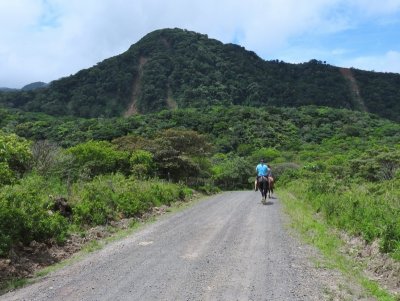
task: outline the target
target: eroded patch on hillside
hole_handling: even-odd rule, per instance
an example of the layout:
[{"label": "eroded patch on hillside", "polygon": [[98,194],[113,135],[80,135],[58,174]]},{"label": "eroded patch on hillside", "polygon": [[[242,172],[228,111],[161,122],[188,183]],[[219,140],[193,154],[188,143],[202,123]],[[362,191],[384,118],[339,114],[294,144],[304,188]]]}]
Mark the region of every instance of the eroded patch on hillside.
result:
[{"label": "eroded patch on hillside", "polygon": [[147,58],[142,56],[139,59],[138,73],[134,79],[132,91],[130,104],[127,111],[124,113],[124,117],[128,117],[134,114],[138,113],[137,105],[137,101],[140,95],[141,89],[141,80],[143,72],[143,68],[146,63],[148,59]]},{"label": "eroded patch on hillside", "polygon": [[169,109],[177,109],[178,107],[177,103],[172,96],[172,92],[170,88],[168,88],[167,105]]},{"label": "eroded patch on hillside", "polygon": [[349,82],[351,90],[352,97],[357,110],[358,109],[364,112],[368,112],[368,110],[361,96],[359,87],[358,86],[357,82],[349,68],[339,68],[340,72],[347,81]]},{"label": "eroded patch on hillside", "polygon": [[171,46],[169,41],[165,38],[161,38],[161,40],[165,47],[169,49]]}]

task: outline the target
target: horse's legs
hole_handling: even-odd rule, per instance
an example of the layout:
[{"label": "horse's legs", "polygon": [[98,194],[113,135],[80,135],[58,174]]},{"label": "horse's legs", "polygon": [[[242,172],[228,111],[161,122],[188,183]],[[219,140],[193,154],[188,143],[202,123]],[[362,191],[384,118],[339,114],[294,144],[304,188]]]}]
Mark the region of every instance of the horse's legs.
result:
[{"label": "horse's legs", "polygon": [[271,192],[273,195],[274,190],[273,192],[273,184],[272,179],[271,181],[268,177],[268,186],[269,198],[271,198]]},{"label": "horse's legs", "polygon": [[259,192],[260,190],[260,192],[263,199],[264,194],[263,196],[263,188],[262,181],[258,181],[257,184]]},{"label": "horse's legs", "polygon": [[268,193],[267,186],[267,181],[263,180],[262,183],[263,197],[265,201],[267,197],[267,191]]}]

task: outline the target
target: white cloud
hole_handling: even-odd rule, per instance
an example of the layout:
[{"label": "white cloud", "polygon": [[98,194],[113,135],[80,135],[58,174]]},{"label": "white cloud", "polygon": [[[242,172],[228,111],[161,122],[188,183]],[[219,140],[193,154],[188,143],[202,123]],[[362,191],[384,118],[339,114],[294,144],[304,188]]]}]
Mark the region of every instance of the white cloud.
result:
[{"label": "white cloud", "polygon": [[353,5],[357,8],[356,9],[369,16],[373,16],[390,15],[397,13],[400,9],[400,0],[387,0],[383,1],[375,0],[354,0],[348,2],[350,6]]},{"label": "white cloud", "polygon": [[[369,18],[393,17],[400,9],[400,0],[384,0],[380,1],[368,0],[283,0],[279,1],[271,0],[217,0],[176,0],[172,1],[152,0],[101,0],[18,0],[12,1],[0,0],[0,86],[18,87],[31,82],[41,80],[47,82],[76,72],[83,68],[87,68],[106,58],[121,53],[146,34],[156,29],[178,27],[196,31],[225,42],[235,41],[267,59],[282,57],[282,53],[295,53],[291,50],[291,40],[306,36],[311,39],[356,27],[359,21],[365,22]],[[306,44],[302,48],[312,54]],[[306,53],[300,53],[298,57],[306,57]]]},{"label": "white cloud", "polygon": [[371,71],[381,71],[399,73],[400,67],[400,52],[391,50],[381,56],[364,56],[342,61],[341,64],[345,66],[353,67],[359,69]]}]

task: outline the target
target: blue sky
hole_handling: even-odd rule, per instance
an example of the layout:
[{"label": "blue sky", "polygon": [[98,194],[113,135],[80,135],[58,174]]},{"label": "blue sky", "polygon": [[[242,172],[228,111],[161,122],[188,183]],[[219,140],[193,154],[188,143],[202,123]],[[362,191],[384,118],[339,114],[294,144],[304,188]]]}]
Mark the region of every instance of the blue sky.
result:
[{"label": "blue sky", "polygon": [[20,88],[30,82],[41,81],[47,82],[75,73],[84,68],[88,68],[109,57],[122,53],[146,34],[156,29],[178,27],[202,33],[226,43],[233,42],[253,51],[266,60],[278,59],[286,62],[299,63],[317,59],[336,66],[356,68],[381,72],[393,72],[400,73],[400,0],[218,0],[100,0],[0,0],[0,87]]}]

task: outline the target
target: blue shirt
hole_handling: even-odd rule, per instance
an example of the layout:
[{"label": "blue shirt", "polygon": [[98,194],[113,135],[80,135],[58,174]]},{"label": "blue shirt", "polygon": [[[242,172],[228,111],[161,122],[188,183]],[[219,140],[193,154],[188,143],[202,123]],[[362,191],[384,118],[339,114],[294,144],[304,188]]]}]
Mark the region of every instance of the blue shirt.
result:
[{"label": "blue shirt", "polygon": [[256,170],[258,176],[267,176],[269,169],[267,165],[263,163],[261,163],[257,165]]}]

